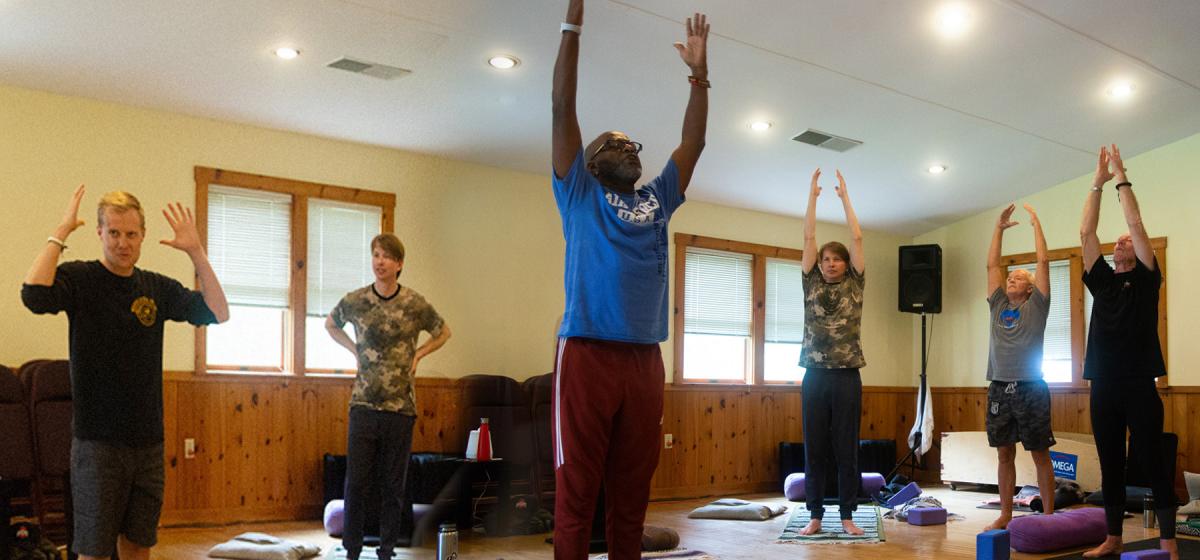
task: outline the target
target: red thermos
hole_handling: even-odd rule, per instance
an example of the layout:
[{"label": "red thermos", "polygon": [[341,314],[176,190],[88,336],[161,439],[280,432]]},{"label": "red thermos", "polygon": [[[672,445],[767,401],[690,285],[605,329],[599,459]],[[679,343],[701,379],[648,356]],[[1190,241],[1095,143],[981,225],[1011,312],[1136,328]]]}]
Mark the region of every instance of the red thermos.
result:
[{"label": "red thermos", "polygon": [[477,453],[477,461],[490,461],[492,458],[491,441],[489,429],[488,418],[481,418],[481,423],[479,430]]}]

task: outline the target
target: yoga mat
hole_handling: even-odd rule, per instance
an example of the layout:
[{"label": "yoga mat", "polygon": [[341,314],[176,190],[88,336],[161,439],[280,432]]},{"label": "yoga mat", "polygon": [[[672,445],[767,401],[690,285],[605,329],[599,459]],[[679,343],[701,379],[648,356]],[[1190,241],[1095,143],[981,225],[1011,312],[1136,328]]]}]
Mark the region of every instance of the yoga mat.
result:
[{"label": "yoga mat", "polygon": [[825,544],[877,543],[886,541],[880,511],[876,506],[868,506],[857,509],[852,515],[852,520],[864,531],[864,535],[848,535],[843,528],[837,510],[827,511],[822,521],[822,531],[814,535],[800,535],[800,530],[807,525],[810,519],[809,511],[803,507],[795,507],[778,541],[782,543]]},{"label": "yoga mat", "polygon": [[[1184,559],[1195,558],[1200,558],[1200,541],[1189,538],[1179,538],[1178,536],[1176,540],[1179,548],[1180,558]],[[1159,548],[1159,539],[1155,538],[1132,542],[1125,542],[1123,550],[1125,552]],[[1076,553],[1053,557],[1048,560],[1083,560],[1082,551]],[[1118,559],[1120,555],[1110,555],[1102,558]]]},{"label": "yoga mat", "polygon": [[[691,550],[684,548],[678,548],[667,551],[643,552],[641,558],[644,560],[654,559],[663,560],[719,560],[719,558],[699,550]],[[608,560],[608,554],[601,554],[596,556],[590,557],[590,560]]]}]

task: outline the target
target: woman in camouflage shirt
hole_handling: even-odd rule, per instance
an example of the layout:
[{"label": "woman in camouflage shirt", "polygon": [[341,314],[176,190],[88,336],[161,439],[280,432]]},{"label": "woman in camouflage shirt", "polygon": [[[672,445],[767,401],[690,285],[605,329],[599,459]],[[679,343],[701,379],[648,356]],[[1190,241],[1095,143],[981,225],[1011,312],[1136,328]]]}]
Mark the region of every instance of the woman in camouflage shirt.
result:
[{"label": "woman in camouflage shirt", "polygon": [[812,176],[804,229],[805,242],[802,260],[805,296],[805,331],[799,364],[806,369],[802,383],[802,414],[806,461],[805,489],[811,520],[801,533],[808,535],[820,532],[824,511],[823,504],[827,476],[836,471],[839,489],[840,518],[845,532],[856,536],[864,532],[851,521],[861,483],[857,459],[862,387],[859,369],[865,365],[860,339],[864,281],[863,236],[849,199],[844,179],[838,170],[836,192],[842,203],[852,236],[851,248],[837,242],[827,243],[817,251],[815,209],[821,189],[818,185],[820,168]]}]

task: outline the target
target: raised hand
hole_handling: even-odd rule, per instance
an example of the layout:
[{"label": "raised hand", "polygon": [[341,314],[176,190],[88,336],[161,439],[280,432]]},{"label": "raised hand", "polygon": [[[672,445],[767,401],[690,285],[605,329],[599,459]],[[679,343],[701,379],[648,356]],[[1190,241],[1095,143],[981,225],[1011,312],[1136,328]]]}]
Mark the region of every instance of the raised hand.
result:
[{"label": "raised hand", "polygon": [[814,172],[812,176],[809,196],[812,199],[818,198],[822,190],[818,183],[821,172],[820,168],[817,168]]},{"label": "raised hand", "polygon": [[1033,207],[1030,204],[1026,203],[1022,206],[1027,212],[1030,216],[1031,224],[1032,225],[1039,219]]},{"label": "raised hand", "polygon": [[168,208],[163,210],[163,214],[174,233],[174,238],[169,240],[161,240],[160,243],[191,254],[202,249],[192,210],[179,203],[168,204]]},{"label": "raised hand", "polygon": [[706,45],[709,29],[705,14],[697,13],[692,18],[688,18],[686,22],[686,43],[677,42],[673,44],[684,63],[691,69],[694,76],[703,79],[707,77]]},{"label": "raised hand", "polygon": [[1093,183],[1093,187],[1101,187],[1115,176],[1110,170],[1110,155],[1107,147],[1101,147],[1096,171]]},{"label": "raised hand", "polygon": [[[1004,230],[1019,224],[1019,223],[1010,219],[1015,209],[1015,204],[1011,204],[1003,210],[997,222],[997,229]],[[1027,210],[1033,211],[1026,204]]]},{"label": "raised hand", "polygon": [[839,170],[835,170],[836,175],[839,185],[835,187],[835,191],[838,197],[844,200],[848,197],[847,187],[844,179],[842,175]]},{"label": "raised hand", "polygon": [[81,201],[85,193],[85,186],[82,184],[77,187],[72,196],[64,213],[62,220],[55,231],[56,237],[63,240],[75,230],[84,224],[84,220],[78,218],[78,212]]},{"label": "raised hand", "polygon": [[1116,144],[1112,144],[1109,153],[1109,168],[1110,176],[1115,177],[1118,183],[1127,182],[1126,170],[1124,167],[1122,158],[1119,149]]}]

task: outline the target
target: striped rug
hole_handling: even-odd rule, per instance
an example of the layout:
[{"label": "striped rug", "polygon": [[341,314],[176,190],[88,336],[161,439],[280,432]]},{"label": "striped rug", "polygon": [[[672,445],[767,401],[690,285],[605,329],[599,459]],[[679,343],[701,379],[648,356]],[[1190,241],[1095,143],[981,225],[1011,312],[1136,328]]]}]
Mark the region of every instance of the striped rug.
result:
[{"label": "striped rug", "polygon": [[882,519],[879,510],[876,506],[860,506],[852,515],[853,521],[864,531],[864,535],[848,535],[842,526],[837,510],[827,511],[823,519],[821,532],[813,535],[801,535],[800,531],[809,523],[810,517],[808,510],[801,506],[794,509],[788,522],[778,541],[782,543],[817,544],[840,544],[877,543],[885,541]]}]

